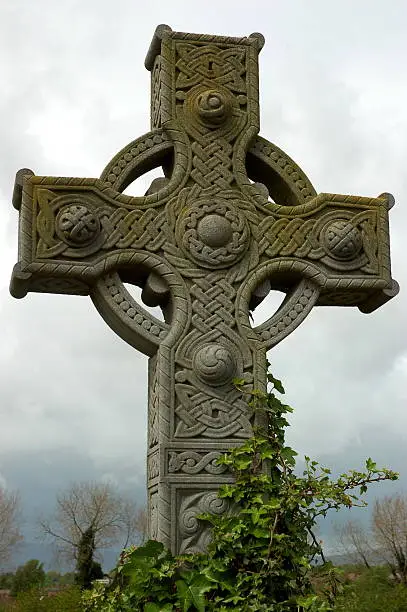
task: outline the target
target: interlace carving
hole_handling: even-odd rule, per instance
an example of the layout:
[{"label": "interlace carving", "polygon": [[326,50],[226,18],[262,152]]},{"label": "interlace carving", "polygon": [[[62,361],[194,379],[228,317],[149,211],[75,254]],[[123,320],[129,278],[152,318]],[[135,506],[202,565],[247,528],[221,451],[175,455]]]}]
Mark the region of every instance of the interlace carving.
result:
[{"label": "interlace carving", "polygon": [[210,474],[218,475],[228,471],[228,466],[224,465],[220,465],[216,462],[221,455],[220,451],[214,451],[206,453],[198,452],[191,450],[186,451],[172,451],[169,453],[168,468],[168,473],[173,473],[182,472],[188,474],[198,474],[204,471]]}]

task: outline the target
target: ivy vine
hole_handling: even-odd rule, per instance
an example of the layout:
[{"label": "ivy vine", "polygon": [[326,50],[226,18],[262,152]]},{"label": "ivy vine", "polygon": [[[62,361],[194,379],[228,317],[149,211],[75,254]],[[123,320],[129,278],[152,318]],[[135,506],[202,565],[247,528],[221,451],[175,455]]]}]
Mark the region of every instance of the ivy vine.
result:
[{"label": "ivy vine", "polygon": [[[317,559],[325,563],[321,543],[314,534],[317,521],[331,510],[367,505],[362,498],[369,484],[385,480],[396,480],[399,474],[387,469],[379,469],[374,461],[367,459],[364,473],[352,470],[333,479],[329,469],[306,457],[302,476],[295,472],[297,452],[285,444],[285,433],[288,423],[286,415],[293,410],[279,398],[284,392],[283,384],[270,373],[268,377],[271,389],[268,393],[252,392],[251,405],[264,416],[265,427],[257,429],[251,438],[218,459],[219,464],[227,465],[235,477],[234,483],[221,486],[218,497],[229,499],[233,511],[220,516],[204,515],[199,518],[211,526],[212,539],[206,554],[174,556],[159,542],[150,540],[143,546],[123,551],[110,586],[99,585],[83,594],[84,612],[212,612],[225,612],[232,610],[239,612],[322,612],[331,610],[338,590],[338,581],[335,571],[327,565],[328,587],[325,594],[316,594],[311,578],[311,570]],[[245,393],[244,381],[238,379],[235,384]]]}]

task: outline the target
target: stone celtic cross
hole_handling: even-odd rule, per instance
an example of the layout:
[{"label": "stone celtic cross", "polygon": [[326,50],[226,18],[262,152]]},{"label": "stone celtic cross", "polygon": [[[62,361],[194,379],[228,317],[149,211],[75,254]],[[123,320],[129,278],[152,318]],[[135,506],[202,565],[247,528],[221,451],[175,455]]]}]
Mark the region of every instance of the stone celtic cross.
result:
[{"label": "stone celtic cross", "polygon": [[[259,33],[240,38],[173,32],[169,26],[158,26],[144,64],[151,73],[151,131],[127,145],[109,163],[99,178],[63,178],[36,176],[26,168],[17,173],[12,203],[19,211],[19,260],[12,273],[11,294],[21,299],[28,291],[88,295],[106,322],[122,339],[149,356],[148,450],[147,454],[149,534],[179,553],[204,550],[208,535],[195,516],[203,511],[224,512],[226,503],[217,497],[217,488],[232,478],[216,461],[218,456],[251,435],[254,415],[232,382],[235,377],[245,380],[248,388],[266,389],[266,352],[292,332],[316,306],[354,306],[369,313],[397,294],[397,283],[391,279],[388,220],[392,197],[385,193],[376,198],[317,193],[303,171],[279,148],[259,136],[258,55],[265,41]],[[277,312],[261,325],[251,326],[250,313],[272,289],[287,294]],[[140,175],[161,165],[166,178],[154,179],[144,198],[123,195],[125,188]],[[131,296],[123,283],[141,286],[144,305],[162,307],[164,322],[153,316]]]}]

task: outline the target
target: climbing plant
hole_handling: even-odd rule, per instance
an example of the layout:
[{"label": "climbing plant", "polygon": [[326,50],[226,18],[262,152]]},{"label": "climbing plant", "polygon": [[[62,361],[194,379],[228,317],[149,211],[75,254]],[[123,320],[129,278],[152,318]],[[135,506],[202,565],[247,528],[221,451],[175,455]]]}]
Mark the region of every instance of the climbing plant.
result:
[{"label": "climbing plant", "polygon": [[[85,612],[124,612],[138,610],[145,612],[225,612],[231,610],[245,612],[321,612],[331,610],[338,586],[335,570],[327,569],[328,587],[324,596],[316,594],[310,577],[312,564],[319,560],[324,562],[322,543],[316,538],[314,530],[318,520],[332,510],[366,504],[362,497],[370,483],[386,480],[396,480],[399,474],[387,469],[379,469],[371,458],[367,459],[364,472],[351,470],[334,479],[328,469],[306,456],[304,472],[299,476],[295,470],[297,453],[285,443],[285,433],[288,423],[286,416],[293,410],[279,398],[285,392],[281,382],[269,373],[270,392],[266,393],[252,392],[250,403],[263,417],[264,426],[255,429],[254,436],[218,459],[219,463],[227,466],[235,477],[234,483],[221,486],[218,497],[230,500],[231,511],[222,515],[204,515],[199,518],[211,525],[212,539],[206,554],[198,554],[174,556],[157,541],[149,541],[140,548],[131,547],[123,552],[110,585],[99,585],[82,595]],[[244,380],[237,380],[236,385],[245,393]]]}]

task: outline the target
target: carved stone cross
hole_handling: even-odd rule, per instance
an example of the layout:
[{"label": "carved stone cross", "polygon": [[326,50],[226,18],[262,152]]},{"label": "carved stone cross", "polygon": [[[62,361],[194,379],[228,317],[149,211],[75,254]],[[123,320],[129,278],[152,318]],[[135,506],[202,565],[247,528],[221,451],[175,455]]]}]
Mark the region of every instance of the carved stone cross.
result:
[{"label": "carved stone cross", "polygon": [[[317,193],[302,170],[279,148],[259,136],[258,55],[265,41],[259,33],[239,38],[173,32],[168,26],[158,26],[144,64],[151,73],[151,131],[130,143],[111,160],[99,179],[40,177],[25,169],[18,171],[12,203],[20,211],[19,260],[13,271],[11,294],[20,299],[29,291],[89,295],[103,318],[119,336],[149,357],[148,453],[147,460],[150,535],[180,553],[204,550],[208,535],[195,516],[203,511],[224,512],[225,502],[217,498],[217,488],[232,478],[216,461],[219,455],[251,435],[254,416],[233,383],[235,376],[245,380],[248,388],[266,389],[266,352],[298,327],[315,305],[356,306],[363,312],[370,312],[397,294],[397,283],[391,279],[388,222],[388,211],[393,201],[388,193],[376,198]],[[274,315],[258,327],[252,327],[249,315],[271,289],[284,292],[287,297]],[[155,179],[144,197],[123,195],[124,188],[145,172],[161,165],[166,178]],[[124,282],[141,286],[144,304],[163,308],[164,322],[151,315],[126,290]]]}]

